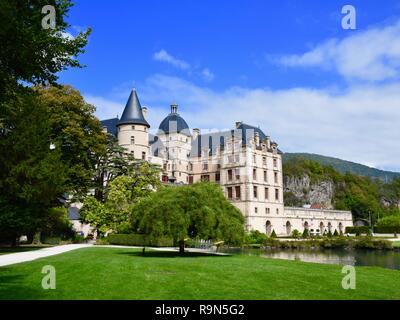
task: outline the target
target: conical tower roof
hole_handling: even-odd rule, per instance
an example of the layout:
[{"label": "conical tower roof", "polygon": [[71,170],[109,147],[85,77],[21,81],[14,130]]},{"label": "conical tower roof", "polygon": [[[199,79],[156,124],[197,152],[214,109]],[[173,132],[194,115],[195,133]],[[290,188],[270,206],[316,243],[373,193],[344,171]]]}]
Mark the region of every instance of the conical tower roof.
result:
[{"label": "conical tower roof", "polygon": [[148,127],[149,129],[150,125],[145,119],[143,115],[142,108],[135,89],[133,89],[130,95],[122,115],[120,121],[119,119],[118,125],[127,124],[135,124],[144,125]]}]

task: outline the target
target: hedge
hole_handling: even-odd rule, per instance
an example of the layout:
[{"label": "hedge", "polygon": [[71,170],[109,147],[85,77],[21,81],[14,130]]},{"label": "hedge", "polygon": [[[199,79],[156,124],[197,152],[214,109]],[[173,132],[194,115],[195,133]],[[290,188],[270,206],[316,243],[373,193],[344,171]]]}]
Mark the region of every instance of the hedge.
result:
[{"label": "hedge", "polygon": [[376,226],[378,227],[374,227],[374,232],[377,233],[384,233],[382,234],[389,233],[399,233],[400,235],[400,226]]},{"label": "hedge", "polygon": [[108,235],[107,239],[110,244],[118,245],[137,246],[144,246],[165,247],[169,247],[174,245],[173,240],[168,238],[161,238],[154,240],[149,239],[146,235],[140,234],[112,234]]},{"label": "hedge", "polygon": [[345,232],[345,233],[356,234],[356,235],[367,234],[369,235],[371,232],[370,227],[368,226],[354,226],[352,227],[346,227]]}]

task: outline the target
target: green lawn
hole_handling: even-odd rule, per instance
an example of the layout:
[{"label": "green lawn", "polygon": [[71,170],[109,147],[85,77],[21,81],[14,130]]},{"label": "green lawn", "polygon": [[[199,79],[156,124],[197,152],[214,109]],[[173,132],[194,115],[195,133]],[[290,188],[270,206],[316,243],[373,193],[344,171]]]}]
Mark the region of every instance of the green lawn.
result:
[{"label": "green lawn", "polygon": [[0,255],[8,254],[13,253],[24,252],[28,251],[32,251],[45,248],[50,246],[41,245],[35,246],[30,245],[28,246],[10,247],[0,247]]},{"label": "green lawn", "polygon": [[[344,290],[341,286],[342,277],[341,266],[304,263],[295,261],[276,260],[255,256],[211,256],[199,254],[191,254],[181,257],[174,253],[150,251],[143,257],[138,250],[117,248],[86,248],[26,263],[0,268],[0,299],[400,299],[400,271],[371,267],[357,267],[357,290]],[[53,290],[42,290],[41,285],[42,276],[41,270],[44,265],[52,265],[56,268],[57,288]]]},{"label": "green lawn", "polygon": [[393,243],[393,247],[400,247],[400,241],[394,241]]}]

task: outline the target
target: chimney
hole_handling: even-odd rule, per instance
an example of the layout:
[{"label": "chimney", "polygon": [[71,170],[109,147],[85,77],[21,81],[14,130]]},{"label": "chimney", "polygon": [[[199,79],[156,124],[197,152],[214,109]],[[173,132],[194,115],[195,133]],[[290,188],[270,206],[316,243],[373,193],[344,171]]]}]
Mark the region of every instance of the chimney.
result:
[{"label": "chimney", "polygon": [[260,145],[260,137],[259,132],[256,131],[255,134],[255,143],[258,148]]},{"label": "chimney", "polygon": [[195,128],[191,131],[193,131],[192,134],[192,139],[195,140],[200,134],[200,129],[196,128]]},{"label": "chimney", "polygon": [[235,125],[236,129],[238,129],[242,123],[243,122],[236,122]]},{"label": "chimney", "polygon": [[266,140],[267,149],[270,149],[271,147],[271,143],[270,136],[268,136],[267,135]]},{"label": "chimney", "polygon": [[142,109],[142,113],[145,119],[146,121],[147,119],[148,108],[145,106],[143,106]]}]

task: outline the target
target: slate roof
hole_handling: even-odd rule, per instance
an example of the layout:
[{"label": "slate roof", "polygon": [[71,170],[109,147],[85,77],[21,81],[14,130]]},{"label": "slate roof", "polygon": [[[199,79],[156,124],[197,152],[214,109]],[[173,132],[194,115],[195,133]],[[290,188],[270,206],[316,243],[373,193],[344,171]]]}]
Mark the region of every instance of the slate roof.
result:
[{"label": "slate roof", "polygon": [[191,136],[190,130],[188,125],[186,122],[179,114],[175,113],[171,113],[165,118],[164,118],[160,124],[159,128],[159,132],[168,134],[169,133],[181,133],[187,135],[187,136]]},{"label": "slate roof", "polygon": [[145,119],[143,115],[142,108],[135,89],[133,89],[130,95],[122,115],[120,121],[119,119],[118,125],[127,124],[138,124],[147,126],[149,129],[150,125]]},{"label": "slate roof", "polygon": [[117,137],[117,127],[119,120],[118,118],[113,118],[111,119],[103,120],[101,121],[101,125],[103,128],[107,128],[107,132]]}]

